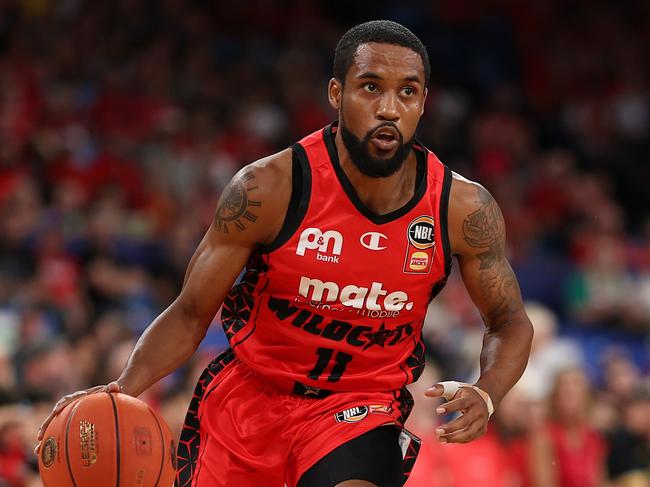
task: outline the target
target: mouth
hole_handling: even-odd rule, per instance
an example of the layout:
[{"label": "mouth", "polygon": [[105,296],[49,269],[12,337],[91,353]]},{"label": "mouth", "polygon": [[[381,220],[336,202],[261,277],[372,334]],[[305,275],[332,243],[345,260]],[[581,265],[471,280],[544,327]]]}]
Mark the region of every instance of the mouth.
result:
[{"label": "mouth", "polygon": [[372,136],[370,140],[379,150],[385,152],[393,150],[399,143],[400,139],[399,136],[399,132],[395,128],[389,127],[382,127],[375,131]]}]

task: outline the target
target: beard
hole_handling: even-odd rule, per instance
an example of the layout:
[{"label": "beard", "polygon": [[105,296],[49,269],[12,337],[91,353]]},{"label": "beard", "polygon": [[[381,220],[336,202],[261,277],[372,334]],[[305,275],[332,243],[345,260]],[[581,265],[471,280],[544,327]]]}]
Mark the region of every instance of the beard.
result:
[{"label": "beard", "polygon": [[[363,139],[359,139],[351,132],[347,128],[342,118],[339,129],[341,132],[342,140],[350,156],[352,162],[359,171],[366,176],[373,178],[381,178],[391,176],[400,169],[411,150],[414,142],[414,137],[405,142],[401,133],[392,122],[384,122],[366,133]],[[369,147],[372,136],[378,129],[385,126],[389,126],[396,129],[399,136],[398,145],[394,153],[391,157],[375,157],[370,154]]]}]

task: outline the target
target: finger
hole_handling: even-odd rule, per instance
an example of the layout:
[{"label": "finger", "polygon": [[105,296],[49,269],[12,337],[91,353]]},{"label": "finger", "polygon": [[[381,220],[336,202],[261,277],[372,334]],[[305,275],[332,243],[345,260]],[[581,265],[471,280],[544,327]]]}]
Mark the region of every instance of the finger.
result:
[{"label": "finger", "polygon": [[120,384],[116,381],[112,381],[104,387],[106,387],[105,391],[110,393],[117,392],[121,392],[121,388]]},{"label": "finger", "polygon": [[43,438],[45,430],[46,432],[47,427],[54,417],[55,416],[52,412],[45,420],[40,427],[37,434],[37,440],[40,442]]},{"label": "finger", "polygon": [[440,384],[436,384],[427,390],[424,394],[429,397],[442,397],[444,393],[444,387]]},{"label": "finger", "polygon": [[462,387],[466,385],[466,383],[455,381],[443,381],[436,384],[431,388],[427,392],[431,391],[432,394],[431,397],[443,397],[447,400],[453,399]]},{"label": "finger", "polygon": [[453,433],[457,431],[463,430],[467,428],[473,421],[473,419],[468,417],[465,415],[461,415],[453,420],[436,428],[435,433],[439,437]]},{"label": "finger", "polygon": [[436,408],[436,412],[439,414],[445,414],[449,412],[461,411],[470,407],[472,403],[476,402],[476,399],[471,397],[461,397],[445,403],[441,405]]},{"label": "finger", "polygon": [[39,454],[41,444],[39,440],[33,451],[36,456],[40,455]]},{"label": "finger", "polygon": [[465,443],[473,440],[481,436],[484,432],[484,423],[480,421],[476,421],[466,428],[458,431],[441,436],[440,439],[441,441],[451,443]]}]

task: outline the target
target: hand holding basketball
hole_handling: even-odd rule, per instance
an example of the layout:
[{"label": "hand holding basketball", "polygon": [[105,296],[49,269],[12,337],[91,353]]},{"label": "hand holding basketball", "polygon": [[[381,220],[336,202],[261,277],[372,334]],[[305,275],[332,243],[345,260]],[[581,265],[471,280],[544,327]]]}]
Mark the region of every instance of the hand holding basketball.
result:
[{"label": "hand holding basketball", "polygon": [[41,442],[43,438],[43,434],[47,427],[54,418],[57,415],[69,404],[79,399],[88,395],[103,392],[121,392],[121,388],[117,381],[113,381],[106,385],[98,385],[85,390],[75,392],[61,398],[55,405],[52,411],[43,422],[38,430],[37,439],[39,442],[35,449],[35,453],[38,454],[40,450]]}]

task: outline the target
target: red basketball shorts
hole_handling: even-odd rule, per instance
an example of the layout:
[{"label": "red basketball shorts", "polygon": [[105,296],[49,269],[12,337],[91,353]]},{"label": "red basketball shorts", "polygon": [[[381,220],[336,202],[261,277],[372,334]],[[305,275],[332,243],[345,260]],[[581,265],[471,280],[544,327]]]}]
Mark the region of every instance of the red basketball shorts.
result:
[{"label": "red basketball shorts", "polygon": [[[176,487],[260,487],[295,487],[303,473],[323,457],[342,444],[374,428],[388,424],[394,424],[401,428],[412,406],[412,397],[405,391],[372,393],[364,392],[333,393],[320,399],[283,391],[236,358],[229,349],[211,363],[200,378],[190,405],[179,443]],[[405,457],[405,472],[409,472],[417,453],[417,442],[411,441],[401,447]]]}]

